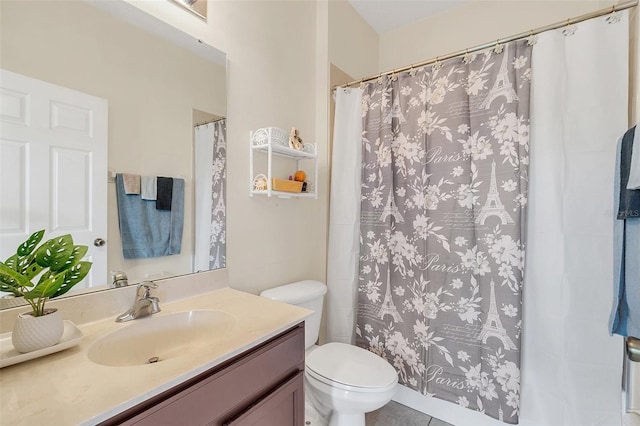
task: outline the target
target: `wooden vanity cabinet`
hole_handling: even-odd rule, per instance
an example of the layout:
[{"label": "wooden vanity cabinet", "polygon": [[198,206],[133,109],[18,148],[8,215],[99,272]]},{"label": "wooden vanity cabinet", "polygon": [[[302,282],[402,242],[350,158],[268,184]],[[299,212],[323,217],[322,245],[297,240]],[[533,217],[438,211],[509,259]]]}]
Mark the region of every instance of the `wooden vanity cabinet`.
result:
[{"label": "wooden vanity cabinet", "polygon": [[102,425],[121,425],[154,426],[165,425],[258,426],[300,426],[304,424],[304,401],[303,382],[304,360],[304,322],[277,336],[201,374],[106,421]]}]

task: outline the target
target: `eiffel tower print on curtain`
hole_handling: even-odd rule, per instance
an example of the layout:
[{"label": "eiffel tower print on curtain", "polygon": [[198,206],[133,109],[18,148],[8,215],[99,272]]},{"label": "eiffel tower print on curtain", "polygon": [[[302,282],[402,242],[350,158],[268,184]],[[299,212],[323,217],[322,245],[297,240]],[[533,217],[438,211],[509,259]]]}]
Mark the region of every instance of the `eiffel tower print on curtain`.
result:
[{"label": "eiffel tower print on curtain", "polygon": [[485,204],[481,209],[479,214],[475,221],[476,224],[484,225],[487,218],[491,216],[495,216],[499,217],[503,225],[515,223],[504,207],[499,197],[499,193],[497,187],[496,176],[495,172],[496,164],[494,160],[492,163],[492,170],[491,174],[490,187]]},{"label": "eiffel tower print on curtain", "polygon": [[509,49],[509,44],[507,44],[504,49],[502,63],[493,86],[484,99],[479,108],[490,109],[492,102],[496,99],[504,96],[508,104],[519,100],[519,98],[510,82],[508,69]]},{"label": "eiffel tower print on curtain", "polygon": [[394,101],[391,109],[383,121],[383,123],[387,124],[391,124],[393,118],[397,118],[399,121],[399,123],[403,123],[407,121],[402,113],[398,98],[396,97]]},{"label": "eiffel tower print on curtain", "polygon": [[403,322],[402,318],[399,313],[392,299],[390,284],[390,269],[387,270],[386,290],[384,298],[377,315],[380,319],[384,319],[385,315],[390,315],[393,317],[394,321],[399,323]]},{"label": "eiffel tower print on curtain", "polygon": [[387,201],[379,219],[381,223],[382,222],[386,221],[387,217],[393,216],[397,224],[405,221],[395,203],[394,199],[394,195],[392,191],[389,194]]},{"label": "eiffel tower print on curtain", "polygon": [[500,320],[499,314],[496,303],[495,294],[495,285],[493,280],[491,280],[490,287],[490,306],[486,321],[477,339],[482,341],[483,344],[486,344],[489,337],[497,337],[501,342],[506,350],[516,350],[517,347],[508,335]]}]

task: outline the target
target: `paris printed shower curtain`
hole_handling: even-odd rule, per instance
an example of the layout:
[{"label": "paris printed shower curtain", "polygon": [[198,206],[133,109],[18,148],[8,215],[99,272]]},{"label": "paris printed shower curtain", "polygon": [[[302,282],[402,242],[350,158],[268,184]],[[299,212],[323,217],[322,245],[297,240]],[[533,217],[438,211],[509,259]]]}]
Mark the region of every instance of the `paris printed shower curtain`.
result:
[{"label": "paris printed shower curtain", "polygon": [[422,393],[450,401],[512,424],[518,421],[520,389],[520,341],[528,175],[529,105],[531,46],[523,39],[485,52],[382,78],[365,85],[363,96],[363,137],[360,232],[360,255],[356,344],[384,357],[397,369],[400,383]]}]

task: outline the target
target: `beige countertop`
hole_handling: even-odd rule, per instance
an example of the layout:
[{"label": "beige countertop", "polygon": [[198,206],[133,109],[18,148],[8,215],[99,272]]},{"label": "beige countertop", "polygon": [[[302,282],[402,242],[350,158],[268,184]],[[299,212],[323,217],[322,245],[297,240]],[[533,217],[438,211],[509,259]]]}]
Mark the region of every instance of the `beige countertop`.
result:
[{"label": "beige countertop", "polygon": [[170,303],[161,304],[162,311],[152,317],[188,310],[220,310],[234,316],[233,332],[211,338],[211,344],[198,352],[189,353],[153,364],[121,367],[111,367],[97,364],[88,359],[87,353],[92,344],[104,335],[145,319],[141,319],[126,323],[115,323],[114,318],[78,325],[84,336],[79,345],[54,354],[0,369],[0,425],[91,425],[101,422],[206,370],[278,334],[303,320],[311,311],[228,288],[218,290]]}]

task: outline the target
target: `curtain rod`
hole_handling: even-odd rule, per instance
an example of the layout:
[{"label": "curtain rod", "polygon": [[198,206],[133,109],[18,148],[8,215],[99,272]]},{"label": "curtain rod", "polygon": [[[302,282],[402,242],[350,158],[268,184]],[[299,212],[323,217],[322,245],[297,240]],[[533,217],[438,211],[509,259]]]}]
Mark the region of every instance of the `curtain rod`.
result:
[{"label": "curtain rod", "polygon": [[534,29],[521,33],[470,48],[451,53],[407,66],[380,73],[364,78],[352,81],[348,83],[337,85],[332,88],[334,89],[342,87],[349,87],[355,84],[362,83],[379,78],[383,76],[392,75],[405,71],[450,59],[483,50],[513,41],[530,37],[544,32],[553,30],[579,23],[591,19],[631,8],[637,6],[639,0],[633,0],[626,2],[593,12],[559,22]]},{"label": "curtain rod", "polygon": [[214,123],[225,120],[225,118],[217,118],[209,121],[205,121],[200,123],[196,123],[192,126],[194,127],[197,127],[203,125]]}]

